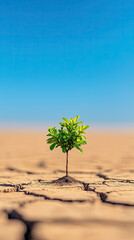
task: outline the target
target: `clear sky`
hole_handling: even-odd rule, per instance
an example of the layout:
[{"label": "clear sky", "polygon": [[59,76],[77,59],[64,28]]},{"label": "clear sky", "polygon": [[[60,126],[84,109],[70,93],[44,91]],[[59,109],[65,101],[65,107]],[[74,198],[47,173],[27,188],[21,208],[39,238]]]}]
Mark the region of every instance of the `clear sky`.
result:
[{"label": "clear sky", "polygon": [[127,124],[134,124],[134,0],[11,0],[0,0],[0,123],[5,122],[9,124],[23,122],[24,123],[43,123],[57,121],[63,116],[68,117],[73,117],[77,114],[80,114],[83,120],[90,123],[103,124],[118,124],[122,123]]}]

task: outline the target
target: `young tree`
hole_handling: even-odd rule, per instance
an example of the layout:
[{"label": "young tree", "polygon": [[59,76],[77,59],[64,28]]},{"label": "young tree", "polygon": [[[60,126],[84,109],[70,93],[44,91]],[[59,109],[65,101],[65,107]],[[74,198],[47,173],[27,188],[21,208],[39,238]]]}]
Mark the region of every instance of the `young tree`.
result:
[{"label": "young tree", "polygon": [[75,147],[76,148],[81,152],[83,152],[82,148],[81,150],[81,145],[83,145],[87,144],[86,139],[85,141],[86,137],[82,134],[85,134],[84,130],[85,130],[90,126],[86,125],[78,125],[84,122],[80,121],[78,123],[78,120],[80,116],[79,115],[72,119],[71,117],[70,121],[66,118],[61,118],[65,121],[58,124],[61,126],[60,129],[56,129],[55,127],[49,127],[48,131],[47,136],[51,137],[47,139],[47,143],[50,144],[51,144],[50,149],[51,150],[55,149],[53,148],[61,147],[63,153],[66,153],[66,177],[68,177],[68,153],[71,149]]}]

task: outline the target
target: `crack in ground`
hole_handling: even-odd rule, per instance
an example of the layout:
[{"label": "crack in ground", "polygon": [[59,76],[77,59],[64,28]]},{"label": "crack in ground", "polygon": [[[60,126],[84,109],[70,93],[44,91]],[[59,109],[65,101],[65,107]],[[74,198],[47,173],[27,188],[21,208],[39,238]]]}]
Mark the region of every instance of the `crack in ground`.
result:
[{"label": "crack in ground", "polygon": [[95,193],[96,193],[97,197],[98,195],[102,203],[104,203],[114,205],[118,205],[128,207],[134,207],[134,204],[132,204],[120,202],[111,201],[107,200],[108,196],[106,193],[102,192],[100,192],[96,191],[95,187],[93,188],[90,187],[88,183],[84,183],[83,181],[84,190],[87,191],[91,191]]},{"label": "crack in ground", "polygon": [[[106,176],[106,175],[99,173],[97,173],[93,171],[84,171],[86,172],[82,171],[70,171],[71,174],[93,174],[100,178],[104,179],[105,180],[118,181],[116,182],[130,183],[134,184],[134,180],[124,179],[126,180],[122,179],[112,178]],[[52,172],[55,174],[56,173],[65,173],[65,171],[63,170],[56,170]],[[105,184],[105,181],[102,183]],[[109,171],[108,169],[107,172]]]},{"label": "crack in ground", "polygon": [[68,199],[56,198],[52,198],[48,196],[43,194],[38,194],[33,192],[25,191],[21,191],[24,192],[25,195],[29,195],[37,197],[41,197],[45,199],[46,200],[55,201],[66,202],[70,203],[79,202],[80,203],[89,202],[93,204],[95,201],[95,199],[90,200],[88,199],[89,200],[85,199],[78,199],[72,200],[74,199]]},{"label": "crack in ground", "polygon": [[7,167],[6,170],[13,172],[13,171],[19,173],[25,173],[31,175],[35,175],[33,174],[37,175],[41,175],[45,173],[44,172],[42,173],[37,172],[39,173],[37,173],[32,171],[28,171],[17,169],[18,168]]},{"label": "crack in ground", "polygon": [[37,225],[38,221],[29,221],[24,219],[21,214],[20,214],[15,210],[10,211],[10,212],[6,210],[3,211],[7,214],[9,220],[18,220],[24,224],[26,228],[26,232],[24,234],[24,239],[26,240],[30,240],[34,239],[32,237],[32,231],[36,223]]},{"label": "crack in ground", "polygon": [[[116,182],[130,183],[134,184],[134,180],[124,179],[126,180],[120,179],[107,177],[106,175],[99,173],[97,173],[93,171],[70,171],[71,174],[93,174],[100,178],[104,179],[104,180],[118,181]],[[42,173],[38,173],[31,171],[27,171],[18,169],[16,168],[8,167],[5,169],[12,172],[13,171],[20,173],[25,173],[31,175],[35,175],[33,174],[37,175],[44,174],[44,172]],[[63,170],[56,170],[52,172],[55,174],[56,173],[65,173],[65,171]],[[105,181],[102,183],[104,184]]]},{"label": "crack in ground", "polygon": [[[134,184],[134,180],[124,179],[111,178],[106,176],[106,175],[100,173],[95,175],[97,176],[104,179],[105,180],[109,180],[114,181],[126,183],[130,183]],[[103,184],[106,182],[104,180]]]},{"label": "crack in ground", "polygon": [[[15,219],[21,222],[25,225],[26,229],[26,230],[24,234],[24,239],[27,240],[32,240],[33,238],[32,233],[33,229],[37,223],[46,223],[51,224],[58,223],[62,224],[66,223],[73,224],[80,224],[93,223],[93,222],[101,224],[121,224],[126,225],[126,223],[124,223],[116,221],[109,220],[109,223],[105,220],[91,219],[80,220],[64,219],[57,219],[38,221],[29,221],[27,220],[20,214],[15,210],[10,211],[4,210],[4,211],[7,215],[9,220],[11,220]],[[35,192],[24,191],[24,185],[28,185],[31,183],[23,183],[21,184],[16,184],[18,185],[10,184],[0,184],[0,186],[10,187],[14,187],[15,188],[17,192],[22,192],[26,195],[30,195],[38,198],[41,197],[46,200],[52,201],[56,201],[72,203],[77,202],[81,203],[85,202],[89,202],[93,204],[95,201],[94,197],[92,200],[78,199],[72,200],[72,199],[52,198],[48,196],[47,195],[34,193]],[[132,204],[120,202],[109,201],[108,198],[108,194],[111,192],[105,192],[107,193],[96,191],[96,187],[90,187],[90,183],[80,182],[83,184],[84,190],[85,191],[91,191],[95,193],[100,199],[102,203],[127,207],[134,207],[134,204]],[[24,207],[24,205],[30,203],[38,201],[36,200],[30,200],[28,201],[24,201],[20,203],[20,207]],[[128,225],[133,225],[134,223],[130,222],[130,223],[127,222]],[[105,175],[101,175],[102,178],[106,177],[107,178]]]},{"label": "crack in ground", "polygon": [[22,188],[23,190],[22,184],[15,184],[17,185],[13,184],[0,184],[0,186],[6,187],[10,187],[7,189],[2,189],[4,190],[0,189],[0,192],[6,193],[15,192],[19,192]]},{"label": "crack in ground", "polygon": [[[11,187],[14,189],[8,189],[0,190],[0,192],[22,192],[26,195],[31,195],[37,197],[41,197],[45,199],[45,200],[56,201],[72,203],[75,202],[89,202],[93,204],[95,201],[95,199],[90,200],[84,199],[73,199],[75,200],[70,199],[54,198],[52,198],[48,196],[47,195],[34,193],[35,192],[24,191],[24,187],[22,186],[29,185],[30,185],[30,181],[29,183],[15,184],[17,185],[11,184],[0,184],[0,186]],[[111,192],[109,191],[105,193],[103,192],[98,192],[95,187],[90,187],[89,185],[91,184],[83,182],[80,181],[81,184],[82,182],[85,191],[91,191],[97,194],[102,202],[105,203],[113,205],[117,205],[130,207],[134,207],[134,204],[125,203],[121,202],[116,202],[108,200],[108,194]],[[35,201],[33,200],[29,200],[31,201],[25,201],[21,203],[20,202],[20,207],[23,207],[25,204],[30,203]],[[107,177],[106,176],[101,174],[101,177],[107,179]],[[107,185],[105,180],[103,183],[103,184]],[[129,184],[131,180],[128,180],[127,180],[127,182],[129,181]],[[124,183],[124,180],[120,180],[123,181]],[[126,180],[125,181],[126,183]]]},{"label": "crack in ground", "polygon": [[27,186],[31,184],[31,182],[27,183],[15,184],[0,184],[0,186],[5,187],[10,187],[7,189],[2,189],[4,190],[0,189],[0,192],[6,193],[15,192],[21,192],[19,191],[24,189],[23,185],[24,186]]},{"label": "crack in ground", "polygon": [[38,221],[29,221],[27,220],[17,211],[13,209],[14,210],[9,211],[5,210],[2,211],[7,214],[9,220],[17,220],[24,224],[26,228],[26,230],[23,237],[24,237],[24,240],[31,240],[35,239],[32,233],[34,228],[36,224],[42,223],[49,224],[69,224],[78,225],[93,224],[93,223],[105,225],[105,226],[107,225],[124,226],[126,227],[126,224],[128,227],[132,227],[134,224],[134,222],[128,221],[130,222],[124,222],[116,220],[94,219],[70,219],[66,218],[56,219],[49,219]]}]

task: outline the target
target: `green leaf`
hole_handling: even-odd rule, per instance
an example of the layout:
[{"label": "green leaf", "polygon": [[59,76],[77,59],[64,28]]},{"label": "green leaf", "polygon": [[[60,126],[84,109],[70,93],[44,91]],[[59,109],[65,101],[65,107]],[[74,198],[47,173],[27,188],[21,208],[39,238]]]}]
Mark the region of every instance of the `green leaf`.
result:
[{"label": "green leaf", "polygon": [[49,132],[47,135],[48,136],[52,136]]},{"label": "green leaf", "polygon": [[80,131],[84,130],[83,129],[83,126],[80,126]]},{"label": "green leaf", "polygon": [[75,123],[74,122],[73,118],[70,119],[71,124]]},{"label": "green leaf", "polygon": [[85,127],[84,125],[82,130],[85,130],[90,127],[89,125],[85,125]]},{"label": "green leaf", "polygon": [[47,143],[50,143],[48,144],[53,143],[55,142],[55,139],[53,138],[49,138],[48,140],[47,138]]},{"label": "green leaf", "polygon": [[80,121],[76,123],[77,125],[82,123],[84,122]]},{"label": "green leaf", "polygon": [[74,119],[74,123],[76,123],[80,116],[78,114]]},{"label": "green leaf", "polygon": [[69,124],[69,120],[66,118],[61,118],[63,119],[65,123]]},{"label": "green leaf", "polygon": [[53,150],[56,144],[57,143],[53,143],[50,147],[50,150]]},{"label": "green leaf", "polygon": [[87,142],[83,140],[81,141],[77,141],[77,143],[81,145],[82,144],[83,145],[87,144]]},{"label": "green leaf", "polygon": [[58,142],[55,147],[56,148],[60,146],[60,144]]},{"label": "green leaf", "polygon": [[62,148],[62,152],[65,153],[66,151],[66,147],[63,146]]},{"label": "green leaf", "polygon": [[64,123],[59,122],[61,123],[58,124],[64,127],[66,124]]},{"label": "green leaf", "polygon": [[81,152],[83,152],[83,151],[78,145],[74,146]]},{"label": "green leaf", "polygon": [[81,137],[84,139],[86,139],[86,137],[82,135]]},{"label": "green leaf", "polygon": [[53,131],[54,135],[57,135],[57,129],[54,129]]}]

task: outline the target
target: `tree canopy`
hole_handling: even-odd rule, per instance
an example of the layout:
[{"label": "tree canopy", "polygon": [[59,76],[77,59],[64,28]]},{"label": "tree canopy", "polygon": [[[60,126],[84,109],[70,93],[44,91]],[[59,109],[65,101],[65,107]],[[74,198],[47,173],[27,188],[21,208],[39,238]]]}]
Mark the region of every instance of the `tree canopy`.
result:
[{"label": "tree canopy", "polygon": [[62,148],[62,152],[64,153],[70,150],[75,147],[76,148],[81,152],[83,151],[81,147],[81,145],[83,145],[87,144],[86,139],[85,135],[84,137],[85,131],[89,126],[90,125],[79,125],[83,123],[82,121],[78,121],[78,120],[80,116],[78,115],[73,119],[72,117],[69,121],[68,119],[63,117],[62,120],[65,122],[61,122],[59,123],[60,127],[61,128],[57,129],[54,127],[49,127],[47,135],[47,136],[51,138],[48,138],[46,143],[51,144],[50,149],[51,150],[53,150],[55,148],[60,147]]}]

